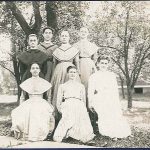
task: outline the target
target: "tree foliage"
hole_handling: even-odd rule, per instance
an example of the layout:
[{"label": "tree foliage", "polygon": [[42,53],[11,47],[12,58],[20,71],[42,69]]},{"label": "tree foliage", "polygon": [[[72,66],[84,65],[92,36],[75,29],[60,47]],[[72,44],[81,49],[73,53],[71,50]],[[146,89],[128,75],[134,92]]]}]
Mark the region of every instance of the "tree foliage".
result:
[{"label": "tree foliage", "polygon": [[[141,70],[144,71],[144,69],[148,68],[147,62],[149,57],[150,47],[149,31],[150,31],[149,25],[148,23],[150,20],[149,14],[147,14],[146,7],[147,2],[129,1],[104,1],[98,2],[76,1],[27,1],[11,2],[7,1],[0,3],[0,8],[3,8],[0,10],[1,16],[0,25],[3,30],[7,32],[11,35],[12,45],[11,57],[12,59],[15,77],[18,84],[20,83],[18,74],[19,74],[17,58],[18,53],[25,50],[26,44],[26,37],[31,33],[35,33],[41,35],[41,31],[44,26],[52,26],[55,30],[55,36],[54,41],[59,45],[58,35],[59,31],[63,28],[69,29],[71,36],[71,43],[77,42],[78,38],[77,31],[82,25],[86,25],[89,27],[91,34],[91,41],[94,41],[100,48],[99,53],[100,55],[105,54],[111,56],[112,60],[112,68],[119,76],[121,80],[126,82],[128,95],[128,107],[131,108],[132,106],[132,95],[133,89],[140,75],[141,78]],[[94,7],[97,7],[97,10],[95,11],[93,16]],[[92,2],[95,5],[91,5]]]},{"label": "tree foliage", "polygon": [[132,95],[133,89],[136,83],[142,68],[145,64],[150,54],[150,44],[149,31],[150,29],[147,23],[147,15],[144,11],[145,5],[145,3],[141,2],[131,2],[126,1],[122,2],[102,2],[103,6],[100,15],[98,12],[97,15],[97,20],[94,22],[90,24],[92,24],[94,36],[93,40],[101,47],[100,52],[100,54],[107,54],[111,56],[112,60],[119,68],[121,72],[121,73],[125,79],[127,87],[128,99],[128,108],[132,108]]},{"label": "tree foliage", "polygon": [[[10,56],[11,60],[9,62],[10,64],[12,61],[13,70],[10,70],[7,66],[7,62],[1,61],[0,64],[2,67],[10,71],[14,76],[16,80],[18,87],[20,93],[19,83],[20,84],[19,64],[17,58],[18,54],[26,49],[27,45],[26,38],[29,34],[34,33],[38,35],[41,35],[42,28],[46,26],[49,26],[55,29],[56,33],[54,36],[56,37],[55,40],[57,44],[58,42],[58,31],[62,29],[63,28],[67,28],[71,31],[71,35],[74,39],[71,40],[71,43],[77,39],[76,32],[76,31],[82,24],[82,14],[84,14],[84,12],[82,6],[83,4],[84,6],[84,2],[77,1],[77,2],[73,1],[69,2],[62,1],[22,1],[16,2],[14,1],[12,2],[7,1],[5,2],[0,3],[0,8],[2,8],[0,12],[1,14],[0,26],[2,30],[1,31],[9,34],[12,42]],[[19,96],[18,98],[18,104],[19,102]]]}]

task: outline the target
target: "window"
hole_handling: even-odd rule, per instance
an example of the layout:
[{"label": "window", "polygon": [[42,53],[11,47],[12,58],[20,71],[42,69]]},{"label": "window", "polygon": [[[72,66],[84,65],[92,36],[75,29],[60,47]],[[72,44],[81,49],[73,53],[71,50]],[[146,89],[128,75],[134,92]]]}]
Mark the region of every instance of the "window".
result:
[{"label": "window", "polygon": [[143,93],[143,88],[134,88],[135,93],[139,94]]}]

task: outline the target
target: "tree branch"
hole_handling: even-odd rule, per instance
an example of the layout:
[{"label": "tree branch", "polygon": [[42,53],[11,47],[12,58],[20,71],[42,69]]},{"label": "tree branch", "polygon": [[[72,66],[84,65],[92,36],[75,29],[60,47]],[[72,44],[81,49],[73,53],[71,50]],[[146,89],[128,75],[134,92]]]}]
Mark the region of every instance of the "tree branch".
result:
[{"label": "tree branch", "polygon": [[114,47],[110,46],[99,45],[99,47],[101,47],[110,48],[115,50],[122,54],[123,57],[124,55],[124,53],[120,50],[122,49],[118,49]]},{"label": "tree branch", "polygon": [[28,24],[23,16],[21,12],[17,7],[14,2],[10,1],[12,2],[8,1],[6,1],[6,7],[11,10],[12,14],[18,22],[23,30],[26,34],[26,35],[30,34],[30,28]]},{"label": "tree branch", "polygon": [[[128,57],[128,51],[126,43],[127,45],[127,35],[128,27],[129,13],[129,9],[127,12],[126,22],[125,23],[125,27],[124,40],[124,53],[126,54],[126,58],[125,61],[127,61]],[[126,63],[125,62],[125,64],[126,64]]]},{"label": "tree branch", "polygon": [[130,77],[132,78],[134,75],[135,70],[136,72],[136,68],[137,68],[141,57],[142,51],[144,47],[143,45],[142,48],[141,47],[140,52],[136,60],[135,59],[134,67],[131,73]]},{"label": "tree branch", "polygon": [[33,13],[30,19],[29,26],[33,25],[32,24],[32,21],[34,16]]},{"label": "tree branch", "polygon": [[33,9],[35,17],[35,22],[32,29],[34,31],[32,32],[38,33],[40,30],[42,22],[42,18],[40,12],[39,6],[39,2],[37,1],[32,1]]},{"label": "tree branch", "polygon": [[[143,56],[142,56],[142,52],[144,47],[145,41],[144,42],[140,51],[139,57],[138,58],[135,64],[137,66],[133,67],[136,69],[138,66],[138,64],[142,64],[146,58],[150,55],[150,53],[147,54],[147,53],[150,48],[150,44],[147,49],[145,49],[144,53],[143,51]],[[141,55],[142,57],[140,57]],[[140,60],[140,58],[141,58],[141,59]]]},{"label": "tree branch", "polygon": [[121,69],[122,73],[126,76],[126,74],[120,63],[118,62],[113,58],[112,59],[117,66]]},{"label": "tree branch", "polygon": [[58,30],[57,21],[57,15],[56,10],[58,9],[56,3],[56,1],[46,1],[46,5],[47,19],[47,25],[55,29],[56,32],[58,32],[59,28]]},{"label": "tree branch", "polygon": [[133,88],[138,78],[140,72],[142,68],[143,62],[141,62],[139,66],[139,70],[138,68],[137,71],[135,74],[133,79],[132,80],[132,85],[131,85]]},{"label": "tree branch", "polygon": [[127,15],[125,25],[125,29],[124,42],[124,55],[125,53],[124,62],[126,75],[127,80],[128,79],[130,79],[129,73],[128,62],[128,54],[127,41],[127,35],[128,27],[129,13],[130,9],[128,10],[127,11]]},{"label": "tree branch", "polygon": [[[132,83],[134,87],[135,84],[138,78],[139,74],[141,70],[143,65],[144,65],[144,61],[146,59],[146,56],[148,56],[148,54],[146,55],[146,54],[149,48],[150,48],[150,44],[147,49],[145,50],[143,55],[142,58],[140,59],[141,54],[139,57],[139,61],[137,63],[133,72]],[[142,49],[144,46],[142,46]],[[143,43],[144,44],[144,43]],[[146,56],[145,55],[146,55]]]},{"label": "tree branch", "polygon": [[15,78],[15,75],[13,71],[6,67],[4,67],[6,66],[0,63],[0,66],[5,69],[8,70]]},{"label": "tree branch", "polygon": [[116,28],[117,32],[117,36],[122,40],[124,39],[120,36],[118,28],[118,23],[117,25],[117,30]]},{"label": "tree branch", "polygon": [[128,41],[127,45],[127,49],[129,49],[129,45],[131,41],[132,33],[133,35],[133,29],[135,28],[132,28],[131,31]]},{"label": "tree branch", "polygon": [[149,52],[146,56],[146,54],[150,48],[150,45],[149,45],[145,52],[145,56],[144,59],[148,58],[148,57],[150,54]]}]

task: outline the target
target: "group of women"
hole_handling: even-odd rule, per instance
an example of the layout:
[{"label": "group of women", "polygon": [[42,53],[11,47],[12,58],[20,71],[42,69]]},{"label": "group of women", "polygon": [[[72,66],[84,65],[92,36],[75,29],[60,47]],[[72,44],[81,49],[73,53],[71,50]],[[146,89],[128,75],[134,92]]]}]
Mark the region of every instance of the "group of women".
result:
[{"label": "group of women", "polygon": [[[98,50],[98,46],[88,40],[89,31],[86,27],[82,27],[79,32],[80,40],[72,46],[69,42],[70,38],[69,30],[62,30],[59,35],[61,45],[57,46],[52,43],[53,29],[46,27],[43,31],[44,42],[41,42],[38,46],[38,39],[35,34],[31,34],[28,38],[29,50],[21,54],[18,58],[22,67],[22,70],[25,70],[22,76],[22,82],[20,86],[23,91],[21,97],[21,104],[11,112],[12,120],[12,130],[16,138],[23,138],[24,140],[35,141],[45,140],[48,134],[52,134],[54,141],[60,142],[64,139],[70,137],[83,142],[84,143],[90,143],[95,136],[89,115],[88,110],[95,110],[98,116],[98,126],[100,135],[108,136],[112,138],[125,138],[132,134],[129,126],[122,114],[116,78],[114,73],[108,71],[109,58],[100,56],[96,62],[96,55]],[[95,60],[99,69],[98,71],[96,67]],[[47,95],[44,97],[45,92]]]}]

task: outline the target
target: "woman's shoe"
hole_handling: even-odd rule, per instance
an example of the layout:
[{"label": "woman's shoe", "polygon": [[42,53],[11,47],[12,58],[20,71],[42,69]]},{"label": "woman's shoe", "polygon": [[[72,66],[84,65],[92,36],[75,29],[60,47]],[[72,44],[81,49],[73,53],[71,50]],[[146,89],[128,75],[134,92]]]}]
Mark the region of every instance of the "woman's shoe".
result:
[{"label": "woman's shoe", "polygon": [[16,130],[14,130],[14,137],[17,139],[19,139],[21,135],[20,131]]}]

